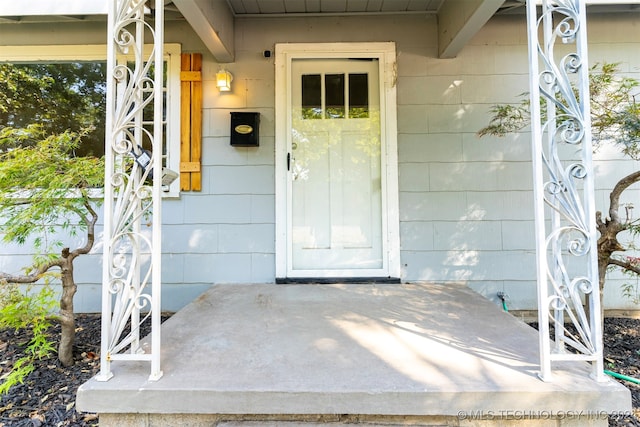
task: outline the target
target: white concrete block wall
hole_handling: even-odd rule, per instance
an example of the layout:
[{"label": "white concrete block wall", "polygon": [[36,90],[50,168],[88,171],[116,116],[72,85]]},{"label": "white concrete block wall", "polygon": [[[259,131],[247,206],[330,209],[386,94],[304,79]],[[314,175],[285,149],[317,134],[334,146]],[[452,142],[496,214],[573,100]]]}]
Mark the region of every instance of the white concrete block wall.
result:
[{"label": "white concrete block wall", "polygon": [[[513,59],[514,55],[523,55],[526,61],[526,34],[507,37],[508,43],[489,41],[496,29],[487,29],[485,34],[478,34],[471,47],[465,48],[457,58],[449,60],[435,59],[435,51],[428,52],[427,66],[421,73],[413,67],[405,79],[402,65],[408,61],[403,56],[403,46],[399,42],[399,116],[408,103],[413,113],[427,111],[426,128],[424,133],[425,121],[399,118],[399,141],[402,261],[406,280],[462,281],[489,297],[495,297],[497,291],[503,291],[506,282],[526,283],[531,287],[533,275],[527,276],[526,269],[515,267],[524,262],[535,265],[530,245],[509,245],[514,222],[525,227],[531,225],[532,214],[522,209],[531,205],[531,172],[523,176],[523,171],[530,171],[530,155],[528,145],[523,148],[519,137],[477,139],[475,134],[487,121],[487,110],[490,105],[501,102],[512,102],[515,95],[526,91],[528,67]],[[410,234],[415,229],[414,222],[433,242],[421,246]],[[429,175],[419,186],[409,178],[422,170]],[[518,26],[509,21],[505,27],[507,33],[519,32]],[[502,57],[509,58],[518,66],[514,69],[501,63]],[[413,82],[419,82],[429,87],[421,93]],[[502,53],[503,46],[509,53]]]},{"label": "white concrete block wall", "polygon": [[[519,30],[510,17],[500,17],[492,21],[505,31],[512,33],[511,37],[505,37],[496,42],[493,37],[497,27],[487,26],[473,39],[474,50],[466,48],[458,58],[463,59],[468,51],[470,57],[478,59],[478,66],[464,68],[478,74],[493,74],[480,87],[484,94],[491,93],[491,78],[496,80],[499,89],[491,98],[482,98],[477,94],[466,96],[464,84],[462,88],[463,101],[484,103],[489,105],[500,102],[508,102],[504,98],[506,93],[517,94],[528,90],[526,80],[520,81],[518,73],[526,77],[527,67],[524,26]],[[530,156],[526,132],[515,138],[508,151],[504,150],[499,139],[490,138],[487,145],[496,144],[495,150],[481,151],[474,156],[465,156],[465,161],[493,160],[503,154],[499,181],[507,191],[502,219],[503,251],[534,251],[533,236],[533,224],[529,218],[523,216],[532,206],[529,191],[531,179],[530,174],[522,174],[530,169],[529,162]],[[590,63],[620,62],[620,69],[636,79],[640,64],[632,52],[637,49],[638,31],[631,16],[607,15],[589,18]],[[607,209],[609,190],[623,175],[636,170],[639,165],[620,156],[615,150],[606,147],[595,154],[596,182],[596,201],[598,209]],[[502,289],[498,289],[499,280],[491,288],[479,283],[470,286],[489,296],[499,290],[509,293],[514,308],[524,308],[535,305],[535,283],[530,281],[504,280]],[[637,308],[627,299],[621,297],[620,285],[626,278],[619,274],[609,274],[604,305],[611,308]],[[466,143],[465,148],[474,149],[474,136],[465,134],[463,138]],[[630,202],[636,198],[632,191],[622,199]],[[515,195],[514,191],[522,191],[525,197]],[[511,40],[510,45],[502,45],[505,40]],[[626,37],[620,27],[628,29]],[[481,159],[488,154],[493,154],[489,159]],[[611,33],[611,25],[618,27]],[[520,150],[514,147],[519,145],[525,150]],[[495,58],[492,67],[490,57]],[[513,209],[520,206],[520,212]]]},{"label": "white concrete block wall", "polygon": [[[403,263],[407,280],[465,280],[473,288],[494,299],[497,291],[505,291],[510,295],[513,308],[535,307],[535,283],[530,276],[514,275],[509,269],[517,266],[517,273],[528,270],[510,262],[506,258],[519,257],[525,259],[534,253],[530,152],[526,133],[505,138],[477,138],[474,133],[486,123],[486,113],[492,104],[516,101],[515,95],[528,91],[526,36],[524,21],[508,17],[493,19],[455,59],[444,61],[429,59],[433,65],[422,75],[415,66],[408,68],[404,82],[433,84],[428,96],[422,96],[399,83],[399,115],[406,109],[410,114],[406,119],[399,119],[399,144]],[[629,54],[630,40],[610,46],[613,40],[607,29],[607,18],[598,18],[589,29],[594,51],[607,54],[591,61],[622,62],[621,71],[638,70],[637,60]],[[636,170],[638,165],[610,152],[595,154],[599,207],[608,199],[608,191],[623,174]],[[414,239],[405,237],[414,230],[410,225],[414,220],[418,224],[431,223],[433,227],[427,229],[434,240],[421,247]],[[409,261],[437,263],[437,253],[450,255],[441,259],[443,266],[455,259],[455,265],[467,264],[468,272],[458,268],[442,268],[438,274],[434,268],[412,268]],[[629,303],[616,296],[620,281],[611,280],[610,288],[604,301],[610,306],[629,307]],[[422,170],[430,177],[417,183],[410,178]],[[449,221],[445,220],[440,212],[428,211],[435,204],[447,212]],[[423,109],[420,99],[424,99],[428,116],[426,122],[420,120]],[[403,75],[402,65],[410,61],[399,55],[399,74]],[[630,21],[617,17],[616,25],[632,25]],[[444,144],[429,143],[439,137]],[[464,235],[465,239],[456,239],[456,234]],[[422,133],[426,123],[428,136]],[[483,225],[475,229],[474,221]],[[600,41],[599,34],[607,35]],[[637,65],[628,65],[632,59]]]},{"label": "white concrete block wall", "polygon": [[[275,188],[274,184],[275,110],[274,58],[264,58],[262,53],[283,42],[395,41],[398,55],[398,141],[402,280],[411,281],[463,282],[497,302],[496,292],[507,292],[511,309],[532,309],[536,307],[534,226],[529,136],[527,132],[502,138],[478,138],[475,133],[488,122],[488,110],[493,104],[516,101],[516,95],[529,90],[525,17],[503,16],[492,19],[454,59],[437,59],[437,29],[435,16],[394,16],[267,19],[236,19],[235,63],[218,64],[184,22],[168,25],[166,41],[182,43],[183,52],[203,52],[204,99],[203,103],[202,192],[183,192],[179,199],[166,200],[163,207],[163,296],[166,309],[178,309],[212,283],[274,282],[275,274]],[[640,47],[640,29],[636,24],[638,14],[601,16],[590,20],[591,62],[621,62],[621,70],[640,78],[640,61],[635,53]],[[621,174],[639,167],[607,149],[596,154],[597,186],[596,199],[600,210],[606,205],[608,190]],[[229,113],[233,111],[256,111],[261,113],[260,146],[256,148],[234,148],[229,145]],[[99,309],[100,250],[78,262],[80,290],[76,302],[81,311]],[[0,25],[1,43],[46,44],[50,35],[42,25]],[[619,287],[625,278],[614,274],[604,302],[610,307],[631,308],[630,302],[620,296]],[[232,92],[220,94],[214,85],[215,72],[222,66],[233,73]],[[12,265],[27,258],[29,252],[4,245],[0,254],[0,266]],[[61,25],[52,42],[73,43]],[[86,40],[101,42],[100,29],[81,28],[91,34]],[[376,37],[361,28],[377,27]],[[625,201],[638,200],[639,189]]]}]

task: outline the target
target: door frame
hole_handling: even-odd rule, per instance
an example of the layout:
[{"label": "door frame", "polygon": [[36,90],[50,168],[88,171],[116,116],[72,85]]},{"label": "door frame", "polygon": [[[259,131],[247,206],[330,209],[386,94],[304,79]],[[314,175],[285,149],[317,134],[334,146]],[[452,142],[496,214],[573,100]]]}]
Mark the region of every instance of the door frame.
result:
[{"label": "door frame", "polygon": [[[382,278],[400,278],[399,210],[398,183],[397,130],[396,84],[396,57],[395,42],[363,42],[361,43],[292,43],[276,44],[275,51],[275,222],[276,240],[275,244],[276,279],[298,279],[307,277]],[[364,274],[356,269],[336,274],[332,271],[296,272],[290,264],[288,241],[291,212],[291,190],[288,179],[287,156],[290,152],[291,104],[291,62],[296,59],[335,59],[338,58],[377,58],[379,65],[380,106],[381,114],[381,162],[383,182],[382,187],[383,268],[375,272],[369,271]]]}]

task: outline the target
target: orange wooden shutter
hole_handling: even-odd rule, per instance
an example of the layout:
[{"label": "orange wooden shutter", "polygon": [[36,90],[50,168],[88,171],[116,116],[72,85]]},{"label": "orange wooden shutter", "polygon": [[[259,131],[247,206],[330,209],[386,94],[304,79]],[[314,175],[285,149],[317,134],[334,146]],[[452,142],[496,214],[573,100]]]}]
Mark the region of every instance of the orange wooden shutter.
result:
[{"label": "orange wooden shutter", "polygon": [[181,55],[181,124],[180,139],[181,143],[180,186],[182,191],[201,191],[202,187],[201,160],[202,132],[202,55],[198,53]]}]

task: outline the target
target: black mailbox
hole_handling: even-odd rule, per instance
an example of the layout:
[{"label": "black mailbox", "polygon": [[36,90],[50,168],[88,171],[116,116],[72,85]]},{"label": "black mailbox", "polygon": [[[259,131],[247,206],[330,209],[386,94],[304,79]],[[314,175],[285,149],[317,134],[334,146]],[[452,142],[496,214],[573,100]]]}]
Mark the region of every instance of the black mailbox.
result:
[{"label": "black mailbox", "polygon": [[259,146],[259,135],[260,113],[254,112],[231,112],[231,145],[239,147],[255,147]]}]

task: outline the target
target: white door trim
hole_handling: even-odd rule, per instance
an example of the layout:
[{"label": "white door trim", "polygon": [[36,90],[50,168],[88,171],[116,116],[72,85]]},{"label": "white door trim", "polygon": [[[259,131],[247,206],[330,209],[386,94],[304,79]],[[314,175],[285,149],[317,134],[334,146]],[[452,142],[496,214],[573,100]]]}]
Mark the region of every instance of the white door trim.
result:
[{"label": "white door trim", "polygon": [[[287,156],[290,146],[289,130],[291,126],[289,112],[291,108],[290,96],[291,60],[303,58],[323,59],[338,58],[379,58],[382,153],[381,161],[384,165],[384,183],[383,228],[385,232],[385,271],[369,272],[359,272],[358,277],[379,276],[400,278],[399,212],[398,193],[397,124],[396,93],[396,59],[395,42],[383,42],[381,43],[311,43],[277,44],[275,49],[276,105],[275,116],[276,124],[275,167],[276,251],[275,255],[277,279],[292,277],[288,258],[288,220],[291,214],[288,199],[290,192],[287,165]],[[293,277],[306,277],[304,273]],[[315,277],[323,277],[323,274],[314,274]]]}]

